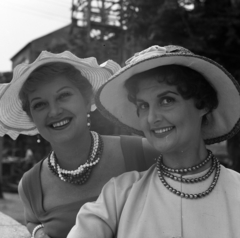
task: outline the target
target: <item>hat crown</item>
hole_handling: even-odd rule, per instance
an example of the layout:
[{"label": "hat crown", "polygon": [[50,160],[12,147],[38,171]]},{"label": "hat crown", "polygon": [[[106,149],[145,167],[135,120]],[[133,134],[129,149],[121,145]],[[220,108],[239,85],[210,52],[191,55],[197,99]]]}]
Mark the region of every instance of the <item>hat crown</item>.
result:
[{"label": "hat crown", "polygon": [[154,45],[142,51],[135,53],[134,56],[125,61],[126,65],[133,64],[155,56],[160,56],[167,55],[172,53],[177,54],[184,54],[193,55],[193,53],[185,48],[180,46],[170,45],[162,47],[158,46],[159,45]]},{"label": "hat crown", "polygon": [[14,75],[16,75],[16,77],[13,77],[13,81],[18,79],[21,75],[25,74],[29,70],[31,70],[34,65],[40,65],[45,63],[43,62],[51,62],[65,60],[69,61],[69,64],[75,63],[77,64],[81,64],[84,66],[95,67],[99,67],[96,58],[92,57],[86,58],[79,58],[75,55],[73,54],[69,51],[65,51],[61,53],[57,53],[57,54],[46,51],[42,51],[33,63],[27,64],[29,63],[22,63],[16,66],[13,72]]}]

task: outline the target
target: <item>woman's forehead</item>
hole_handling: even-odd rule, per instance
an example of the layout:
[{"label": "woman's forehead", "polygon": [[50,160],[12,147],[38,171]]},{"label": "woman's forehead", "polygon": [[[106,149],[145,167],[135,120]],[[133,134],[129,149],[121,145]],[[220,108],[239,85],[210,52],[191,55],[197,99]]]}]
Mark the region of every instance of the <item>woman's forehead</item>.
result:
[{"label": "woman's forehead", "polygon": [[139,82],[138,87],[138,94],[150,91],[157,91],[155,90],[162,91],[168,90],[170,89],[176,91],[176,86],[172,85],[170,85],[164,82],[160,82],[155,79],[151,79],[153,80],[146,80]]},{"label": "woman's forehead", "polygon": [[52,93],[57,92],[61,89],[65,87],[71,88],[75,89],[76,87],[67,77],[63,76],[57,76],[59,77],[55,77],[47,81],[42,81],[44,82],[38,81],[33,87],[33,89],[31,93],[29,93],[29,97],[30,96],[32,92],[32,94],[41,94],[46,92],[46,91],[50,92],[51,91]]}]

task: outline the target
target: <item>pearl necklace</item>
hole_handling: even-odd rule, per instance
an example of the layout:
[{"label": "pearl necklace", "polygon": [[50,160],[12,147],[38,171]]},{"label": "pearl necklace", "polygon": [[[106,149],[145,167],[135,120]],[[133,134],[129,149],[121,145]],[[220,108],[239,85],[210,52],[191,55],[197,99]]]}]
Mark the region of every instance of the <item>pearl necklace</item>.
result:
[{"label": "pearl necklace", "polygon": [[209,171],[204,175],[198,178],[191,179],[187,179],[182,177],[176,176],[163,170],[162,171],[163,175],[172,179],[176,181],[177,181],[185,183],[195,183],[200,182],[205,180],[212,174],[215,169],[217,163],[217,159],[213,157],[213,162],[211,167]]},{"label": "pearl necklace", "polygon": [[212,152],[210,150],[206,150],[208,151],[208,155],[206,159],[197,165],[187,168],[177,169],[173,169],[166,166],[162,163],[161,164],[162,169],[163,169],[169,172],[176,173],[185,173],[194,171],[202,167],[209,162],[209,161],[212,157]]},{"label": "pearl necklace", "polygon": [[84,184],[88,179],[90,176],[92,169],[100,160],[102,154],[103,148],[103,142],[100,135],[97,133],[93,131],[91,131],[91,146],[88,160],[82,165],[81,165],[75,170],[66,170],[61,168],[57,161],[57,158],[53,150],[48,157],[48,164],[49,168],[53,173],[55,175],[59,177],[62,181],[80,185]]},{"label": "pearl necklace", "polygon": [[[216,185],[220,174],[220,163],[213,155],[211,156],[213,161],[213,167],[215,171],[215,175],[211,184],[207,190],[203,192],[196,194],[192,194],[184,193],[175,189],[168,184],[163,176],[164,174],[162,168],[162,154],[157,160],[156,166],[157,170],[158,176],[163,185],[171,192],[183,198],[192,199],[196,199],[204,197],[211,193]],[[205,180],[200,178],[203,178],[201,177],[193,180],[199,182]],[[178,178],[180,177],[173,176],[178,179],[173,179],[179,182],[183,182],[181,177],[180,181]],[[187,181],[191,183],[189,179],[184,179]],[[210,168],[209,172],[211,170]],[[210,176],[209,174],[208,178]]]}]

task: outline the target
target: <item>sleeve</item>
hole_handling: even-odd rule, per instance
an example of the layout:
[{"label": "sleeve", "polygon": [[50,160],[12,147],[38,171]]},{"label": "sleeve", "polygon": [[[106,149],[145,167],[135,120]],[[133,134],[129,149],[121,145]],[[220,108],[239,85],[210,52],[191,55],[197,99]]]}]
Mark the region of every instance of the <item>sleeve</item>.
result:
[{"label": "sleeve", "polygon": [[82,206],[78,214],[76,219],[76,223],[66,238],[111,238],[115,237],[120,217],[129,193],[131,190],[133,183],[130,178],[130,180],[128,180],[129,177],[122,175],[120,180],[113,178],[104,186],[100,195],[96,202],[88,203]]},{"label": "sleeve", "polygon": [[22,179],[21,179],[18,186],[18,192],[21,199],[23,203],[24,207],[24,216],[26,224],[30,222],[33,223],[39,223],[39,222],[35,215],[34,214],[30,204],[24,192],[24,191],[23,187],[22,182],[23,184]]}]

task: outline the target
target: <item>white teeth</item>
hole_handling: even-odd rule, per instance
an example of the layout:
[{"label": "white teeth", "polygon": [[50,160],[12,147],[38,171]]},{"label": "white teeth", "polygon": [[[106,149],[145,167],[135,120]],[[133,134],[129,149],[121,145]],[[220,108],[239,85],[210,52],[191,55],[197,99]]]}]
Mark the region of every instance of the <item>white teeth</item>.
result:
[{"label": "white teeth", "polygon": [[53,124],[53,127],[56,128],[57,127],[62,126],[68,123],[70,120],[63,120],[63,121],[56,123]]},{"label": "white teeth", "polygon": [[156,132],[154,133],[160,134],[171,130],[173,127],[170,127],[166,128],[153,131]]}]

